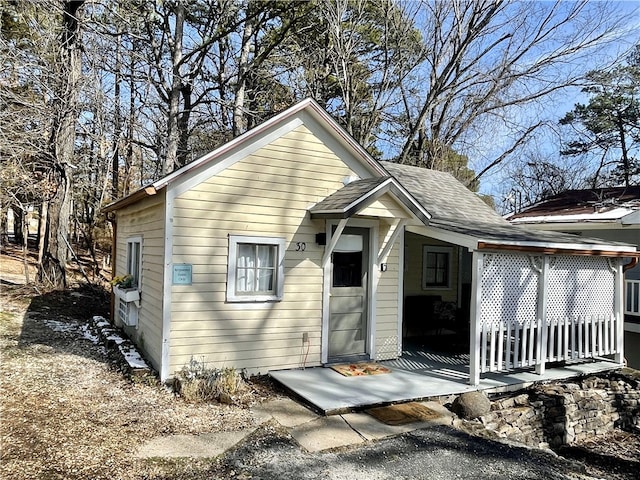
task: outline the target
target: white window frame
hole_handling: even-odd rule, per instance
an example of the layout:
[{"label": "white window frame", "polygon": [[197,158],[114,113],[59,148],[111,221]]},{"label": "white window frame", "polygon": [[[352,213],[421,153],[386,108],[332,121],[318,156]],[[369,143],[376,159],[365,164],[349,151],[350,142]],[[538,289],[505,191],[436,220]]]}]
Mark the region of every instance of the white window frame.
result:
[{"label": "white window frame", "polygon": [[[126,274],[130,274],[134,276],[134,286],[139,290],[141,290],[142,280],[142,255],[143,241],[142,236],[136,236],[127,238],[126,249]],[[133,268],[132,263],[133,260],[131,256],[132,250],[137,243],[138,247],[138,263],[137,268]],[[134,269],[138,271],[133,272]]]},{"label": "white window frame", "polygon": [[[452,279],[453,248],[451,247],[428,245],[423,245],[422,270],[422,290],[436,290],[451,289]],[[435,285],[427,284],[427,257],[428,253],[448,253],[447,272],[447,285]]]},{"label": "white window frame", "polygon": [[[229,235],[229,247],[227,277],[227,293],[226,297],[228,302],[268,302],[279,301],[283,299],[284,276],[284,259],[286,248],[286,239],[279,237],[251,236],[239,235]],[[276,247],[275,287],[273,294],[248,293],[236,293],[237,252],[239,244],[267,245]]]}]

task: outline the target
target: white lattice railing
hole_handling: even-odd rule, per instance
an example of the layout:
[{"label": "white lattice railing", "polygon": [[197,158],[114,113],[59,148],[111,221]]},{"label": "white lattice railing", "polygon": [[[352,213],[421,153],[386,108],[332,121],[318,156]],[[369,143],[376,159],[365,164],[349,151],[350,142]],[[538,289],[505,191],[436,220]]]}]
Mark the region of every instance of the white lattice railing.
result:
[{"label": "white lattice railing", "polygon": [[480,332],[480,369],[481,373],[510,370],[520,368],[544,365],[549,362],[553,362],[591,358],[618,353],[621,340],[618,336],[617,320],[614,315],[597,315],[585,317],[563,318],[548,319],[545,323],[539,320],[525,322],[521,324],[517,322],[495,323],[483,325]]},{"label": "white lattice railing", "polygon": [[640,280],[625,280],[625,299],[624,314],[631,315],[640,316]]}]

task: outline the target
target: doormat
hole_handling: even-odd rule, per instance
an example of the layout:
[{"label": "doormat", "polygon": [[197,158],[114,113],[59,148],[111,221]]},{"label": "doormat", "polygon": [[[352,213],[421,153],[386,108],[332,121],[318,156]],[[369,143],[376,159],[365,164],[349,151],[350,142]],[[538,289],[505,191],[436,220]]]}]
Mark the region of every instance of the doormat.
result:
[{"label": "doormat", "polygon": [[384,374],[391,373],[390,369],[381,365],[371,362],[361,362],[363,363],[343,364],[330,366],[332,369],[344,376],[362,376]]},{"label": "doormat", "polygon": [[441,414],[417,402],[411,402],[382,407],[378,407],[366,410],[364,411],[385,424],[394,426],[407,424],[415,422],[432,420],[441,416]]}]

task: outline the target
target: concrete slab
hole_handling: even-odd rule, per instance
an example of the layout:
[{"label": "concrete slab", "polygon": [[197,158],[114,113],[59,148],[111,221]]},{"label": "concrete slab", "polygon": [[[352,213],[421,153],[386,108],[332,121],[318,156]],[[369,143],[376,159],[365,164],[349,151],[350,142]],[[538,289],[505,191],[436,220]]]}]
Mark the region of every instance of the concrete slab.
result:
[{"label": "concrete slab", "polygon": [[315,452],[350,445],[358,444],[364,442],[363,437],[353,430],[341,416],[333,416],[331,417],[320,417],[312,421],[291,429],[291,435],[298,443],[303,448],[310,452]]},{"label": "concrete slab", "polygon": [[287,398],[279,398],[261,404],[252,409],[255,418],[262,419],[262,423],[268,419],[273,418],[283,426],[289,428],[296,427],[317,419],[318,415],[291,399]]},{"label": "concrete slab", "polygon": [[342,414],[341,417],[355,430],[363,437],[367,440],[376,440],[412,431],[417,429],[424,428],[429,425],[425,422],[415,422],[403,425],[388,425],[379,421],[370,415],[363,412],[356,413]]},{"label": "concrete slab", "polygon": [[196,435],[172,435],[153,438],[142,446],[136,453],[136,458],[151,458],[155,457],[172,458],[188,457],[189,458],[201,458],[216,457],[235,445],[256,429],[250,428],[237,431],[229,432],[219,432]]},{"label": "concrete slab", "polygon": [[423,359],[416,355],[403,357],[394,361],[382,362],[393,371],[389,374],[365,376],[346,377],[329,368],[317,367],[311,368],[270,372],[270,376],[326,415],[343,414],[373,406],[410,401],[420,401],[481,390],[490,393],[502,393],[525,388],[535,383],[556,380],[563,380],[620,368],[617,364],[607,361],[588,362],[547,369],[544,375],[538,375],[532,371],[521,371],[483,374],[479,386],[469,386],[468,365],[461,365],[461,359],[455,358],[450,364],[446,364],[446,356],[442,355],[434,359],[433,355]]},{"label": "concrete slab", "polygon": [[290,370],[270,372],[272,377],[327,415],[347,413],[354,409],[413,400],[422,400],[426,398],[477,390],[462,381],[453,381],[449,378],[427,377],[423,374],[411,372],[394,367],[391,373],[382,375],[346,377],[329,368],[320,367],[301,370]]}]

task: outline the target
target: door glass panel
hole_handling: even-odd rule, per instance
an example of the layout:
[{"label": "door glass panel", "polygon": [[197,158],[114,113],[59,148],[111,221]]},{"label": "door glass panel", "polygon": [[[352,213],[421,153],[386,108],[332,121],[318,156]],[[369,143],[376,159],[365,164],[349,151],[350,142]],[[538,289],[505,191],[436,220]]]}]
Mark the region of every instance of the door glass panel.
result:
[{"label": "door glass panel", "polygon": [[333,287],[362,287],[362,274],[363,252],[333,252]]}]

